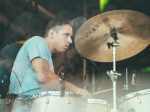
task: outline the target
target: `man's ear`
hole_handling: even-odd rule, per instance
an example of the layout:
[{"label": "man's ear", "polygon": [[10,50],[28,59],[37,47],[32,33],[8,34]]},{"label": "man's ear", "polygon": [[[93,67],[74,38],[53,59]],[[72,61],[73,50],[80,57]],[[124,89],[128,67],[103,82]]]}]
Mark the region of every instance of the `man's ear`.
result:
[{"label": "man's ear", "polygon": [[54,30],[52,28],[50,31],[49,29],[48,35],[51,37],[53,37],[54,33]]}]

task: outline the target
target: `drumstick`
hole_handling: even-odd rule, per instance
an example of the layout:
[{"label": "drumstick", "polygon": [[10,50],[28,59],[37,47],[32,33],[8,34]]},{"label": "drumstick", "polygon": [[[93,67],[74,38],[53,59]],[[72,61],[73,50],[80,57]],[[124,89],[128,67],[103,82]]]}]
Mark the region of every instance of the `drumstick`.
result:
[{"label": "drumstick", "polygon": [[110,91],[114,88],[109,88],[111,89],[108,89],[100,91],[95,92],[90,95],[92,96],[106,92]]}]

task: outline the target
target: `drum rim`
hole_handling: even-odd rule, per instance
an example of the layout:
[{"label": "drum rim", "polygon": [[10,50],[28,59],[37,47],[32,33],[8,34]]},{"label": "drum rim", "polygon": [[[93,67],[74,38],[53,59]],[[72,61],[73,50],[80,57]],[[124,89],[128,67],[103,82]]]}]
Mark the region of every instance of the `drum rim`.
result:
[{"label": "drum rim", "polygon": [[145,95],[150,93],[150,89],[143,89],[143,90],[132,92],[127,94],[122,97],[121,97],[119,101],[122,102],[128,100],[137,96],[137,97],[141,95]]},{"label": "drum rim", "polygon": [[[60,96],[61,98],[61,91],[44,91],[46,92],[37,93],[33,95],[32,95],[31,99],[39,98],[47,96],[55,96],[59,97]],[[67,91],[66,91],[64,93],[64,97],[67,96],[75,95],[71,92]]]}]

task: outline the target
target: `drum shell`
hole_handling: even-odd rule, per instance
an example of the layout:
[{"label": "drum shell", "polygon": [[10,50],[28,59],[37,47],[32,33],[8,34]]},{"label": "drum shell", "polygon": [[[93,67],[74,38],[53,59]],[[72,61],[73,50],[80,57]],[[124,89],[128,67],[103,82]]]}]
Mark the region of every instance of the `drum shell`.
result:
[{"label": "drum shell", "polygon": [[111,104],[110,103],[109,105],[107,100],[99,99],[90,99],[92,98],[84,100],[84,103],[82,104],[81,111],[79,112],[110,112],[111,108]]},{"label": "drum shell", "polygon": [[37,97],[33,99],[31,106],[32,108],[31,107],[31,112],[50,112],[48,111],[55,112],[62,112],[60,111],[67,112],[80,112],[80,107],[82,104],[81,99],[82,98],[76,95],[71,94],[73,93],[65,92],[65,94],[62,98],[59,93],[61,92],[57,91],[59,92],[52,91],[54,92],[49,92],[48,94],[41,97]]},{"label": "drum shell", "polygon": [[149,106],[150,100],[150,89],[146,89],[146,90],[137,91],[137,92],[130,93],[126,95],[120,99],[120,112],[149,112],[150,108]]},{"label": "drum shell", "polygon": [[[47,95],[49,96],[39,97],[33,100],[32,105],[31,112],[46,112],[50,111],[54,112],[58,112],[62,111],[67,112],[110,112],[111,108],[111,105],[106,102],[105,100],[99,99],[84,99],[78,96],[74,95],[61,97],[58,95],[59,96],[53,95]],[[42,103],[39,103],[40,102]]]},{"label": "drum shell", "polygon": [[86,99],[82,98],[78,95],[76,95],[70,92],[65,92],[64,96],[62,98],[60,92],[61,91],[50,91],[48,92],[44,92],[39,94],[33,95],[31,98],[26,101],[25,99],[21,98],[20,97],[15,99],[16,103],[16,106],[14,107],[23,108],[24,108],[24,105],[20,106],[19,104],[27,104],[26,107],[27,105],[29,110],[30,108],[30,112],[50,112],[48,111],[57,112],[62,112],[60,111],[69,112],[110,112],[111,106],[112,105],[108,104],[107,100],[97,99],[92,99],[90,98]]}]

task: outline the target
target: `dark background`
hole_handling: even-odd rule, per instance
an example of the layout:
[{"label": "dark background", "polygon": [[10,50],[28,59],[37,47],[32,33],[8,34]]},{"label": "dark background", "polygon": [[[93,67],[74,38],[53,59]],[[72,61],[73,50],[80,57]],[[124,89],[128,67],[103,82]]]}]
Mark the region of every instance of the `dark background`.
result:
[{"label": "dark background", "polygon": [[[45,30],[46,25],[51,18],[55,16],[62,16],[67,18],[72,19],[79,17],[84,17],[88,19],[98,14],[102,13],[99,8],[99,0],[1,0],[0,3],[0,50],[2,50],[5,46],[17,41],[28,38],[29,36],[38,35],[43,35]],[[137,73],[136,79],[138,87],[137,85],[138,90],[145,89],[149,89],[150,70],[144,71],[144,68],[150,67],[150,46],[149,46],[137,55],[123,61],[117,62],[117,71],[123,75],[118,78],[118,88],[122,90],[125,79],[126,68],[128,68],[129,82],[130,88],[132,88],[131,81],[133,72]],[[95,91],[112,87],[111,81],[109,77],[106,73],[106,71],[112,69],[112,63],[94,62],[86,59],[88,65],[89,83],[93,83],[91,82],[93,72],[96,78],[95,81],[96,89]],[[139,11],[143,13],[148,16],[150,16],[150,0],[110,0],[108,5],[105,7],[104,12],[107,11],[117,9],[127,9]],[[72,71],[73,77],[78,77],[81,82],[84,77],[82,76],[83,72],[82,73],[83,64],[82,66],[83,57],[77,54],[79,58],[70,59],[71,63],[73,66],[73,70],[68,68],[71,66],[67,66],[66,72]],[[86,86],[91,90],[93,88],[90,84]],[[68,63],[63,62],[64,66],[68,65]],[[74,75],[79,73],[79,76]],[[44,8],[47,12],[43,11]],[[59,68],[61,66],[58,64]],[[3,60],[3,58],[0,59]]]}]

